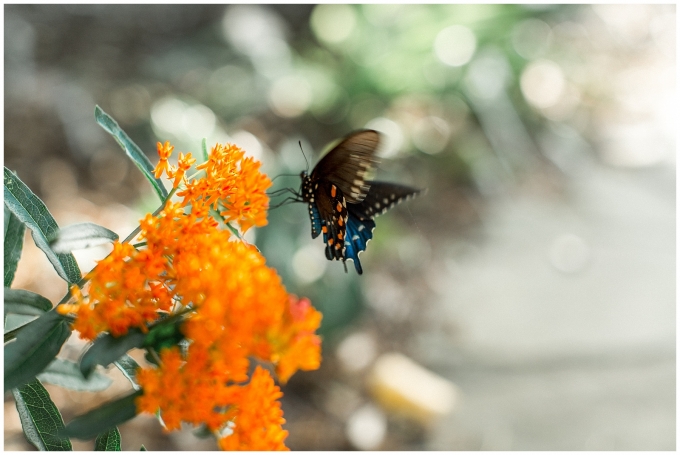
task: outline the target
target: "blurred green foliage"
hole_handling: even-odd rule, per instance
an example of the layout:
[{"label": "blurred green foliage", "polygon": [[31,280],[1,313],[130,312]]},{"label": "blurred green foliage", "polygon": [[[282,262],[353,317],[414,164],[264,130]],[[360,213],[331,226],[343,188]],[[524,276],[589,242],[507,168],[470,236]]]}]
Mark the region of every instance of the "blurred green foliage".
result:
[{"label": "blurred green foliage", "polygon": [[[7,55],[7,161],[34,187],[29,170],[34,152],[23,154],[32,144],[13,133],[21,128],[18,112],[41,112],[30,88],[52,82],[51,109],[65,133],[55,149],[73,157],[78,183],[86,186],[108,174],[97,164],[102,150],[113,147],[96,130],[90,116],[95,102],[112,115],[154,162],[155,142],[169,140],[180,150],[198,153],[202,136],[211,143],[233,140],[261,159],[268,174],[298,173],[307,166],[296,142],[301,141],[313,167],[324,145],[358,128],[373,127],[386,133],[384,157],[376,178],[429,188],[428,194],[378,219],[375,237],[362,258],[371,274],[387,268],[405,267],[422,252],[404,247],[402,239],[411,234],[417,236],[427,256],[440,237],[452,237],[478,220],[473,205],[519,169],[491,137],[495,127],[501,137],[511,127],[480,121],[480,103],[470,99],[477,89],[500,83],[522,124],[541,129],[543,118],[526,104],[518,83],[527,61],[512,44],[518,25],[529,19],[553,24],[580,13],[581,5],[367,5],[69,5],[14,5],[7,8],[8,46]],[[268,227],[258,230],[256,242],[292,292],[308,296],[325,313],[323,331],[343,327],[358,315],[363,303],[361,279],[338,263],[316,264],[309,256],[317,253],[324,262],[321,241],[312,242],[305,208],[301,204],[272,210]],[[131,172],[123,171],[123,178],[113,183],[107,194],[129,195]],[[298,177],[281,177],[275,187],[299,188]],[[305,279],[308,267],[325,267],[316,280]],[[478,66],[474,77],[470,67],[486,57],[492,64]],[[146,195],[137,204],[149,211]]]}]

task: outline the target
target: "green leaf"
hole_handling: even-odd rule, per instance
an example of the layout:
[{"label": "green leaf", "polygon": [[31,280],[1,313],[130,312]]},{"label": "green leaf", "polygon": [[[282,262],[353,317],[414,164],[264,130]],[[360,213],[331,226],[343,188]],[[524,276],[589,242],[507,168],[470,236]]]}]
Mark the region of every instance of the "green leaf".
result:
[{"label": "green leaf", "polygon": [[114,382],[109,378],[99,373],[95,372],[86,379],[82,374],[77,363],[75,362],[57,358],[41,373],[37,377],[40,381],[60,386],[70,390],[94,392],[105,390]]},{"label": "green leaf", "polygon": [[4,231],[5,235],[4,242],[4,286],[9,287],[13,281],[14,277],[22,251],[25,228],[25,224],[20,221],[8,208],[6,204],[4,206],[4,221],[5,227]]},{"label": "green leaf", "polygon": [[6,391],[29,381],[42,371],[52,362],[71,333],[70,325],[66,319],[53,310],[46,313],[22,327],[18,333],[15,340],[5,345],[4,352],[4,386]]},{"label": "green leaf", "polygon": [[30,229],[35,243],[45,254],[61,278],[70,283],[77,283],[81,278],[81,273],[75,259],[72,254],[57,254],[50,248],[48,240],[58,229],[58,225],[43,202],[12,172],[4,167],[4,200],[6,205],[15,216]]},{"label": "green leaf", "polygon": [[214,433],[210,430],[208,428],[205,424],[201,425],[197,428],[197,429],[193,431],[193,435],[199,439],[206,439],[214,436]]},{"label": "green leaf", "polygon": [[167,198],[168,194],[161,181],[154,176],[154,167],[146,156],[142,151],[129,137],[120,127],[114,119],[103,111],[99,106],[95,106],[95,118],[98,124],[104,128],[107,132],[113,136],[129,157],[152,185],[160,198],[162,202]]},{"label": "green leaf", "polygon": [[136,372],[139,367],[137,363],[133,358],[126,354],[113,363],[131,383],[135,390],[139,390],[140,388],[136,381]]},{"label": "green leaf", "polygon": [[207,146],[207,139],[203,137],[201,145],[202,147],[203,162],[207,162],[209,160],[209,156]]},{"label": "green leaf", "polygon": [[147,450],[144,445],[141,445],[140,450],[141,451],[147,451]]},{"label": "green leaf", "polygon": [[145,337],[144,346],[149,347],[153,347],[158,353],[164,348],[177,345],[180,341],[184,339],[184,335],[181,330],[182,319],[171,316],[153,326]]},{"label": "green leaf", "polygon": [[107,366],[120,358],[127,353],[130,349],[143,347],[145,336],[139,329],[134,328],[129,330],[128,334],[118,337],[114,337],[108,334],[98,337],[84,354],[80,361],[80,369],[84,376],[88,377],[97,365]]},{"label": "green leaf", "polygon": [[91,223],[79,223],[59,229],[50,240],[50,245],[53,251],[60,254],[65,254],[75,250],[84,249],[112,242],[120,238],[116,233],[104,227]]},{"label": "green leaf", "polygon": [[24,433],[28,441],[41,451],[72,451],[72,446],[68,438],[57,436],[64,428],[63,419],[56,406],[52,401],[47,391],[38,380],[34,380],[17,389],[12,390]]},{"label": "green leaf", "polygon": [[143,395],[141,390],[132,393],[124,397],[105,404],[104,405],[74,419],[65,427],[65,435],[79,439],[90,439],[105,431],[106,431],[135,417],[137,409],[134,401],[137,397]]},{"label": "green leaf", "polygon": [[52,303],[46,298],[36,293],[25,290],[14,289],[4,287],[4,314],[10,313],[28,315],[40,315],[52,309]]},{"label": "green leaf", "polygon": [[95,451],[121,451],[121,436],[119,431],[117,427],[113,427],[113,428],[98,435],[95,441]]},{"label": "green leaf", "polygon": [[31,316],[15,314],[7,314],[5,322],[4,343],[7,343],[15,339],[17,334],[29,323],[33,321],[38,318]]}]

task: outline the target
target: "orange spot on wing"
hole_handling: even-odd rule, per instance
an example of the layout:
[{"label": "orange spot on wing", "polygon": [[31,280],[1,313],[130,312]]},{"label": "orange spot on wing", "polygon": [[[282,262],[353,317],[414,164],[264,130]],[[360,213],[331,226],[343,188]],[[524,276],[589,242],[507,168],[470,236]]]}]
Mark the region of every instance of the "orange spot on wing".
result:
[{"label": "orange spot on wing", "polygon": [[333,238],[329,238],[331,239],[328,239],[328,244],[331,245],[334,243],[334,239]]},{"label": "orange spot on wing", "polygon": [[331,190],[331,195],[334,199],[336,196],[336,191],[337,189],[335,185],[332,185]]},{"label": "orange spot on wing", "polygon": [[342,212],[342,206],[339,202],[336,207],[336,209],[338,212]]},{"label": "orange spot on wing", "polygon": [[327,228],[324,224],[324,226],[322,226],[322,231],[323,233],[327,233]]},{"label": "orange spot on wing", "polygon": [[343,226],[344,222],[343,218],[341,216],[338,220],[338,224],[339,226]]}]

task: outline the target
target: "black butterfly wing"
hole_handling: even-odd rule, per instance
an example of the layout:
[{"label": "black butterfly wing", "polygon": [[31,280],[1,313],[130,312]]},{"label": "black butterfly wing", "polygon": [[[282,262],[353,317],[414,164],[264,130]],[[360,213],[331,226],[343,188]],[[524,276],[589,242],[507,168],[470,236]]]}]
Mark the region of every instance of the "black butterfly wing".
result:
[{"label": "black butterfly wing", "polygon": [[366,182],[370,185],[370,189],[363,201],[357,204],[353,204],[349,206],[349,212],[360,220],[372,219],[376,216],[382,214],[399,203],[417,195],[424,190],[417,189],[407,186],[387,182],[373,181],[372,182]]},{"label": "black butterfly wing", "polygon": [[369,182],[370,189],[363,201],[357,204],[348,204],[348,217],[346,223],[345,245],[344,260],[352,259],[358,274],[362,274],[362,269],[359,258],[359,254],[366,249],[368,241],[372,239],[375,222],[373,218],[378,215],[384,213],[395,205],[419,194],[422,190],[415,189],[407,186],[384,182],[375,182]]},{"label": "black butterfly wing", "polygon": [[380,139],[379,133],[373,130],[362,130],[351,133],[321,159],[312,172],[311,177],[312,181],[327,181],[336,185],[343,194],[347,203],[359,203],[366,197],[369,187],[365,179],[374,168],[377,162],[375,152],[378,147]]},{"label": "black butterfly wing", "polygon": [[348,219],[348,212],[346,198],[340,189],[332,183],[324,182],[320,182],[318,188],[319,192],[315,198],[324,242],[326,245],[326,256],[329,260],[340,259],[344,259],[345,247],[346,226]]}]

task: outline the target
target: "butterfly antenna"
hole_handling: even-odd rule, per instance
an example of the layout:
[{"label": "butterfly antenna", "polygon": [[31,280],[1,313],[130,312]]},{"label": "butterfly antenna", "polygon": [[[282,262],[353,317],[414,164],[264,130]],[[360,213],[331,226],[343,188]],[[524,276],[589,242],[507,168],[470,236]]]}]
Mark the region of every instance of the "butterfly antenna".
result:
[{"label": "butterfly antenna", "polygon": [[275,197],[287,192],[294,196],[298,198],[300,198],[300,194],[298,192],[291,188],[282,188],[271,192],[267,192],[266,194],[271,197]]},{"label": "butterfly antenna", "polygon": [[296,202],[302,202],[302,200],[292,197],[287,197],[287,198],[277,204],[274,205],[269,207],[270,211],[278,208],[285,205]]},{"label": "butterfly antenna", "polygon": [[302,148],[301,141],[299,141],[299,146],[304,158],[305,158],[306,164],[306,172],[310,171],[309,170],[309,163],[304,152]]},{"label": "butterfly antenna", "polygon": [[297,177],[300,175],[296,174],[280,174],[276,176],[271,180],[272,184],[277,178],[284,176],[288,176]]}]

